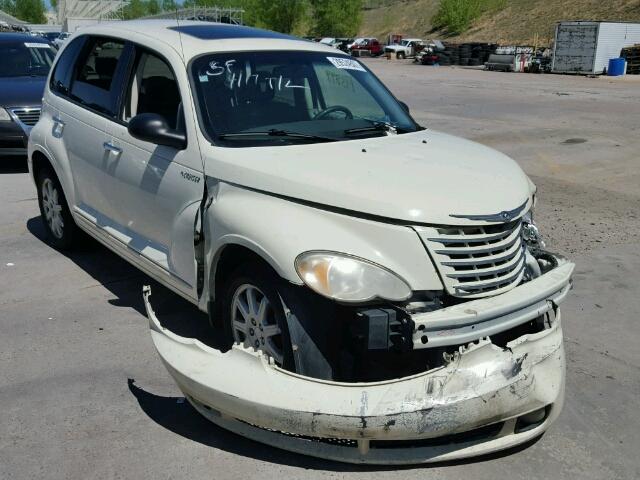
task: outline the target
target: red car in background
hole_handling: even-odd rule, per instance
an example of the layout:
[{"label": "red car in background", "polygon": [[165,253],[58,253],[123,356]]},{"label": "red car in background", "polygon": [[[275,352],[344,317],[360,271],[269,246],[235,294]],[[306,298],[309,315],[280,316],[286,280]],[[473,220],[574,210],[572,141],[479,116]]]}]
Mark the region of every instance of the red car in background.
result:
[{"label": "red car in background", "polygon": [[382,54],[384,49],[383,45],[375,38],[364,38],[354,43],[349,49],[351,55],[358,56],[370,55],[371,56],[378,56]]}]

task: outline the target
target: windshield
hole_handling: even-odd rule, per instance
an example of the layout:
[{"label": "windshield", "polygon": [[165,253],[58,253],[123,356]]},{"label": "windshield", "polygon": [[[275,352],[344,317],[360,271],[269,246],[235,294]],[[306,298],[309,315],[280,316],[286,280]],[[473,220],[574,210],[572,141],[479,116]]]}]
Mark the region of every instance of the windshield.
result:
[{"label": "windshield", "polygon": [[[405,110],[374,75],[355,59],[340,54],[294,51],[268,52],[264,51],[204,55],[192,61],[192,70],[203,128],[210,139],[227,146],[262,145],[274,145],[311,140],[310,135],[330,141],[347,140],[369,136],[411,132],[419,128]],[[272,135],[246,135],[251,132],[272,133]]]},{"label": "windshield", "polygon": [[0,43],[0,77],[37,76],[46,76],[50,70],[55,54],[54,50],[48,43],[22,42],[12,42],[8,43]]}]

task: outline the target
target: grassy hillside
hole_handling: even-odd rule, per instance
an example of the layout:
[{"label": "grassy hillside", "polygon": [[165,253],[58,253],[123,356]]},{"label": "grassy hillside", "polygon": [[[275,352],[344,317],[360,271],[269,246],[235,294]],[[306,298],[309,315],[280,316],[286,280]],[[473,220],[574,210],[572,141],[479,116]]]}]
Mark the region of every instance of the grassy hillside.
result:
[{"label": "grassy hillside", "polygon": [[379,8],[367,9],[363,12],[363,21],[360,33],[367,36],[375,36],[381,40],[385,39],[389,33],[397,33],[412,36],[425,37],[432,28],[431,20],[437,12],[439,0],[397,0],[384,2]]},{"label": "grassy hillside", "polygon": [[[615,20],[640,21],[640,1],[636,0],[509,0],[503,10],[484,15],[475,21],[467,32],[450,39],[457,41],[486,41],[504,43],[532,44],[537,33],[540,43],[548,44],[552,40],[555,22],[562,20]],[[432,32],[432,19],[438,8],[439,0],[389,0],[380,3],[380,7],[364,10],[361,35],[374,35],[383,40],[390,32],[427,38],[444,38],[444,32]]]}]

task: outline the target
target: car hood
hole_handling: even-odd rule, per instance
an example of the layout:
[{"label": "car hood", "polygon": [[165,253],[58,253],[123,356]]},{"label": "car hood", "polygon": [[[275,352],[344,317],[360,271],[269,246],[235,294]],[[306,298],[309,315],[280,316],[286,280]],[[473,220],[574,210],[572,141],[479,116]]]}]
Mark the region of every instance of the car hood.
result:
[{"label": "car hood", "polygon": [[437,224],[462,225],[479,222],[459,216],[493,215],[518,208],[532,201],[532,184],[518,165],[507,156],[477,143],[430,130],[420,132],[340,142],[271,147],[228,148],[210,146],[205,151],[205,166],[207,175],[234,184],[268,193],[325,206],[413,224]]},{"label": "car hood", "polygon": [[0,106],[5,107],[37,106],[41,104],[46,80],[45,76],[39,77],[21,76],[19,77],[0,77]]}]

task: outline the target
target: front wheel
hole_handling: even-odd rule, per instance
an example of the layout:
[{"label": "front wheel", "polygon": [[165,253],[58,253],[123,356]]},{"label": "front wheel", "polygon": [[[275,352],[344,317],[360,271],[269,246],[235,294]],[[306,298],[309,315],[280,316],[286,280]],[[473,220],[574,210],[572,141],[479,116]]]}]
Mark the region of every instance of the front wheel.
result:
[{"label": "front wheel", "polygon": [[73,219],[60,183],[58,179],[51,169],[47,168],[40,171],[37,176],[38,202],[48,241],[55,247],[61,249],[68,249],[72,247],[80,232]]},{"label": "front wheel", "polygon": [[277,365],[284,366],[286,357],[291,356],[290,345],[284,332],[288,330],[280,319],[275,307],[277,300],[269,297],[256,285],[247,279],[247,283],[239,284],[233,293],[230,308],[230,322],[234,342],[263,351],[270,357],[272,357]]},{"label": "front wheel", "polygon": [[246,348],[253,348],[263,352],[274,360],[277,365],[285,369],[294,370],[293,353],[285,316],[274,281],[267,269],[256,265],[245,264],[236,269],[228,279],[228,284],[222,297],[223,319],[227,335],[232,342],[241,344]]},{"label": "front wheel", "polygon": [[312,377],[330,379],[333,375],[333,369],[329,360],[332,341],[331,328],[334,316],[327,308],[332,309],[330,302],[324,302],[313,298],[301,287],[294,286],[285,281],[269,268],[259,263],[247,263],[240,266],[225,279],[226,287],[223,291],[221,301],[222,319],[226,335],[230,342],[241,344],[246,348],[253,348],[272,358],[277,365],[287,370]]}]

